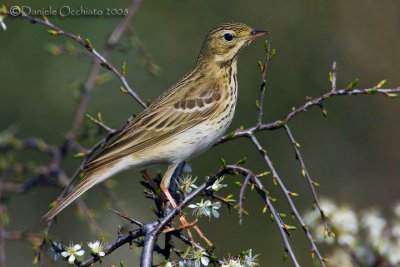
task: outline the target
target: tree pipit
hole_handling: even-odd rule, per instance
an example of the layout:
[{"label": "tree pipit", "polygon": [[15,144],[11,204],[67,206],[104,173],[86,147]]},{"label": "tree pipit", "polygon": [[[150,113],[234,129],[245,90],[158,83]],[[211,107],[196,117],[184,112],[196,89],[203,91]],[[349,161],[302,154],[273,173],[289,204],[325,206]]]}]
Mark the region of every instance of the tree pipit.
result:
[{"label": "tree pipit", "polygon": [[[163,192],[173,207],[177,206],[168,189],[174,171],[180,163],[197,155],[207,150],[222,136],[229,126],[233,118],[237,99],[237,56],[240,50],[254,40],[269,33],[265,31],[257,31],[242,23],[227,23],[219,26],[214,30],[208,33],[203,43],[197,62],[192,70],[155,100],[152,104],[127,125],[117,137],[100,153],[86,164],[83,170],[84,178],[67,196],[59,201],[43,218],[48,221],[90,188],[121,171],[130,168],[144,169],[150,165],[159,164],[168,164],[168,167],[162,179],[160,186]],[[186,220],[180,220],[187,224]]]}]

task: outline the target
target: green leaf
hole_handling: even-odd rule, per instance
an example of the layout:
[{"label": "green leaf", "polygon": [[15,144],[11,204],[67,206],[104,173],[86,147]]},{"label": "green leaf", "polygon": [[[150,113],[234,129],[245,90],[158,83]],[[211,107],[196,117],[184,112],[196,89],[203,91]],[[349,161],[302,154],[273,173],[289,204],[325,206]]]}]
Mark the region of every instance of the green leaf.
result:
[{"label": "green leaf", "polygon": [[122,76],[125,76],[127,68],[126,62],[124,62],[122,66],[122,73],[121,71]]},{"label": "green leaf", "polygon": [[269,44],[270,46],[269,41],[267,38],[265,41],[264,47],[267,52],[269,49]]},{"label": "green leaf", "polygon": [[264,65],[259,59],[258,64],[258,66],[260,70],[260,72],[263,72],[264,70]]},{"label": "green leaf", "polygon": [[59,31],[53,30],[47,30],[47,33],[51,35],[55,35],[55,36],[59,35]]},{"label": "green leaf", "polygon": [[245,157],[241,159],[236,162],[235,164],[240,166],[244,164],[247,159],[246,157]]},{"label": "green leaf", "polygon": [[221,167],[224,168],[225,168],[227,164],[226,165],[226,161],[222,156],[220,159],[221,163]]},{"label": "green leaf", "polygon": [[358,78],[354,79],[346,88],[346,90],[350,90],[352,89],[358,84],[359,80]]},{"label": "green leaf", "polygon": [[81,152],[74,154],[74,156],[72,157],[77,158],[81,158],[85,156],[86,156],[86,152]]},{"label": "green leaf", "polygon": [[93,46],[90,40],[91,39],[86,38],[85,41],[85,47],[90,50],[94,49],[93,48]]},{"label": "green leaf", "polygon": [[386,96],[392,98],[398,97],[400,95],[397,93],[386,93]]},{"label": "green leaf", "polygon": [[277,53],[275,48],[273,48],[270,55],[270,60],[274,57],[275,57]]},{"label": "green leaf", "polygon": [[382,86],[386,84],[387,80],[385,79],[383,80],[381,80],[375,87],[375,88],[379,88],[378,89],[382,87]]},{"label": "green leaf", "polygon": [[297,227],[292,225],[285,224],[284,227],[289,231],[293,231],[297,230]]}]

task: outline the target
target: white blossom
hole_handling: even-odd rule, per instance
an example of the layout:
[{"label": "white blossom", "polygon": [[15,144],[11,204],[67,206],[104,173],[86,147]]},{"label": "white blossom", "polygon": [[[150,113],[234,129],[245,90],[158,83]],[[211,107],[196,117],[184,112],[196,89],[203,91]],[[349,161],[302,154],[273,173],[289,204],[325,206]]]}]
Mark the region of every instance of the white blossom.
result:
[{"label": "white blossom", "polygon": [[220,209],[221,205],[221,203],[219,202],[215,202],[213,203],[209,200],[207,200],[203,202],[203,199],[202,198],[201,202],[194,204],[190,204],[188,207],[192,209],[193,209],[193,215],[195,215],[198,217],[204,216],[209,217],[214,216],[215,218],[219,218],[219,214],[218,209]]},{"label": "white blossom", "polygon": [[257,257],[259,256],[257,255],[252,256],[252,250],[250,249],[248,253],[245,256],[243,262],[245,267],[252,267],[259,266]]},{"label": "white blossom", "polygon": [[380,215],[376,210],[371,210],[364,213],[361,220],[361,222],[362,226],[366,229],[368,236],[370,242],[375,246],[377,246],[379,242],[379,240],[382,236],[382,234],[387,223],[386,222]]},{"label": "white blossom", "polygon": [[69,244],[71,245],[67,247],[65,251],[61,252],[61,255],[65,258],[67,258],[69,264],[74,264],[76,258],[84,255],[85,251],[81,249],[81,245],[79,244],[75,244],[77,245]]},{"label": "white blossom", "polygon": [[103,250],[103,245],[101,241],[99,240],[97,240],[93,242],[89,242],[88,245],[91,250],[91,253],[98,256],[103,257],[105,256],[105,252]]},{"label": "white blossom", "polygon": [[207,188],[208,189],[212,189],[210,190],[216,191],[221,190],[219,189],[223,188],[228,186],[225,184],[221,184],[221,183],[224,179],[224,177],[221,177],[217,179],[212,185]]},{"label": "white blossom", "polygon": [[[207,266],[208,266],[210,259],[209,260],[209,255],[207,252],[200,250],[198,250],[194,249],[196,250],[191,250],[188,256],[188,258],[194,262],[194,267]],[[183,266],[185,266],[184,264]]]},{"label": "white blossom", "polygon": [[186,194],[192,192],[192,190],[197,188],[197,186],[195,184],[197,177],[193,178],[189,175],[186,176],[178,179],[178,189],[184,194]]},{"label": "white blossom", "polygon": [[396,215],[399,220],[400,216],[400,203],[397,203],[393,209],[394,214]]},{"label": "white blossom", "polygon": [[336,211],[332,213],[330,218],[331,222],[335,227],[338,231],[345,232],[353,234],[356,234],[358,231],[358,220],[356,215],[355,212],[350,209],[346,207],[342,207],[342,208],[336,210]]},{"label": "white blossom", "polygon": [[225,261],[224,261],[222,265],[222,267],[245,267],[241,264],[240,259],[229,259]]}]

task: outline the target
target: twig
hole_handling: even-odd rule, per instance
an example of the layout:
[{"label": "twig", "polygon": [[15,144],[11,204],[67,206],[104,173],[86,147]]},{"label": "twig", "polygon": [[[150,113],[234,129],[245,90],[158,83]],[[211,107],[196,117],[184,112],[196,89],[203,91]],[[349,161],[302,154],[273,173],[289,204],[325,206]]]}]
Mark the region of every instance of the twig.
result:
[{"label": "twig", "polygon": [[335,61],[334,61],[332,65],[332,71],[330,72],[329,79],[331,83],[331,92],[335,92],[337,87],[337,65]]},{"label": "twig", "polygon": [[302,105],[294,109],[289,113],[282,119],[269,123],[265,124],[257,125],[241,130],[237,130],[232,133],[226,135],[219,140],[215,145],[215,146],[226,142],[232,140],[239,138],[248,137],[255,134],[256,132],[268,130],[275,130],[281,128],[292,119],[296,116],[304,112],[306,112],[309,107],[316,106],[320,106],[322,102],[333,97],[338,96],[364,95],[379,94],[384,95],[388,97],[396,97],[400,92],[400,87],[393,89],[379,89],[372,87],[373,88],[361,89],[350,89],[352,90],[343,89],[337,90],[333,92],[331,91],[317,97],[315,97],[309,100]]},{"label": "twig", "polygon": [[278,184],[283,192],[290,206],[293,213],[301,225],[309,241],[311,248],[311,252],[315,254],[320,262],[322,267],[325,267],[325,263],[326,259],[323,258],[316,245],[313,237],[304,222],[293,201],[292,198],[298,194],[288,190],[277,172],[272,163],[264,148],[260,144],[255,136],[251,136],[250,139],[262,156],[271,171],[271,174]]},{"label": "twig", "polygon": [[313,195],[314,203],[315,204],[319,211],[324,224],[325,229],[328,235],[331,235],[331,231],[327,221],[327,218],[320,204],[320,202],[317,194],[316,191],[315,185],[318,185],[317,184],[310,176],[300,152],[299,145],[296,140],[295,140],[291,131],[288,125],[286,124],[285,123],[284,128],[286,133],[291,143],[296,155],[296,157],[299,162],[301,166],[301,174],[306,178],[308,182]]},{"label": "twig", "polygon": [[[58,36],[65,36],[73,40],[85,48],[99,61],[101,66],[111,71],[119,78],[128,94],[135,100],[143,107],[145,108],[147,105],[131,87],[128,83],[124,75],[102,55],[94,48],[91,42],[87,39],[83,40],[80,36],[66,31],[57,26],[50,22],[47,18],[43,19],[44,20],[32,16],[26,13],[21,9],[20,15],[10,17],[20,17],[25,18],[34,23],[37,23],[45,26],[51,29],[48,33]],[[122,30],[118,29],[118,33],[116,33],[112,40],[118,40]],[[10,13],[9,11],[8,14],[1,13],[1,15],[9,15]],[[141,0],[135,1],[135,3],[137,2],[141,3]],[[135,4],[135,10],[137,10],[137,4]],[[92,68],[92,73],[96,72]],[[87,107],[84,103],[82,106]],[[124,23],[119,25],[125,25]],[[90,74],[94,76],[96,75]]]},{"label": "twig", "polygon": [[239,173],[247,177],[251,177],[251,179],[257,191],[267,206],[272,216],[274,221],[277,226],[283,240],[285,248],[285,252],[287,252],[291,258],[295,266],[298,267],[300,266],[293,250],[289,241],[289,232],[286,225],[283,221],[279,213],[275,208],[267,192],[268,192],[257,177],[253,172],[243,167],[234,165],[228,165],[225,167],[227,171],[233,171]]},{"label": "twig", "polygon": [[248,174],[245,178],[245,179],[241,187],[239,195],[238,211],[239,215],[239,223],[242,224],[243,218],[243,214],[244,210],[243,205],[244,194],[246,187],[249,182],[251,178],[251,174]]},{"label": "twig", "polygon": [[[83,119],[83,115],[88,105],[92,89],[93,89],[98,75],[100,71],[100,66],[97,61],[93,61],[92,65],[85,83],[83,87],[82,96],[78,104],[74,117],[72,131],[67,135],[71,138],[75,135],[75,131],[81,127]],[[140,6],[143,0],[133,0],[128,8],[128,13],[115,28],[111,34],[103,50],[102,55],[103,58],[107,58],[109,54],[118,42],[128,27],[129,23]],[[122,82],[129,93],[133,97],[144,107],[146,107],[146,105],[139,97],[135,98],[135,95],[130,87],[121,73],[117,73],[113,71],[118,77]],[[125,80],[120,79],[122,78]]]},{"label": "twig", "polygon": [[[131,243],[133,240],[143,236],[145,234],[144,233],[142,229],[138,229],[136,230],[130,231],[129,233],[120,237],[113,242],[108,244],[104,249],[103,252],[107,255],[111,254],[112,252],[123,245],[127,243]],[[101,259],[101,258],[97,256],[94,256],[90,258],[83,261],[76,265],[79,267],[88,267],[97,262]]]},{"label": "twig", "polygon": [[268,69],[269,61],[272,59],[271,54],[271,37],[268,42],[267,40],[266,43],[266,48],[265,46],[266,54],[265,59],[263,64],[262,65],[262,70],[260,90],[260,94],[258,102],[258,108],[259,110],[257,118],[257,125],[261,125],[263,120],[264,97],[266,89],[266,77]]}]

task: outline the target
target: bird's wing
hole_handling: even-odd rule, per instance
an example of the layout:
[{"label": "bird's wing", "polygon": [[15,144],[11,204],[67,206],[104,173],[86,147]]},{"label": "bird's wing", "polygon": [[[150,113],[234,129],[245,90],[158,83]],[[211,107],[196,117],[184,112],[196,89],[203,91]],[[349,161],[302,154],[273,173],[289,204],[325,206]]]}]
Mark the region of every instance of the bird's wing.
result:
[{"label": "bird's wing", "polygon": [[165,94],[161,96],[147,109],[127,125],[114,141],[96,157],[86,164],[84,168],[84,173],[89,174],[108,165],[113,163],[126,156],[163,142],[178,134],[195,126],[200,122],[205,120],[214,114],[222,97],[222,92],[217,88],[206,88],[202,90],[189,90],[179,98],[174,97],[173,93],[167,96]]}]

